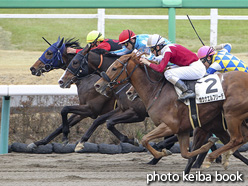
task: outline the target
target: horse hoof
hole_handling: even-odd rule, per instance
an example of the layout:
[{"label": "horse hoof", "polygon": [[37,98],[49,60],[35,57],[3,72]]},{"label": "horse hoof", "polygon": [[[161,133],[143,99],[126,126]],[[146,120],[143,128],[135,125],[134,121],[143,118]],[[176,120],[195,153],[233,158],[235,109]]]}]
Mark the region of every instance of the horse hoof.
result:
[{"label": "horse hoof", "polygon": [[219,139],[218,137],[213,137],[213,136],[209,138],[208,141],[208,142],[212,142],[213,144],[217,142]]},{"label": "horse hoof", "polygon": [[229,165],[229,162],[226,162],[222,164],[223,168],[225,169],[223,170],[227,170]]},{"label": "horse hoof", "polygon": [[166,149],[163,149],[162,152],[164,156],[167,156],[172,155],[172,152]]},{"label": "horse hoof", "polygon": [[84,150],[84,143],[79,142],[76,146],[74,150],[76,152],[78,152],[82,150],[83,148]]},{"label": "horse hoof", "polygon": [[132,145],[139,147],[139,142],[137,138],[134,138],[134,144]]},{"label": "horse hoof", "polygon": [[202,164],[201,168],[206,169],[210,167],[211,166],[211,162],[209,160],[205,159]]},{"label": "horse hoof", "polygon": [[33,150],[37,148],[37,147],[38,146],[33,143],[32,143],[28,145],[27,148],[28,149]]}]

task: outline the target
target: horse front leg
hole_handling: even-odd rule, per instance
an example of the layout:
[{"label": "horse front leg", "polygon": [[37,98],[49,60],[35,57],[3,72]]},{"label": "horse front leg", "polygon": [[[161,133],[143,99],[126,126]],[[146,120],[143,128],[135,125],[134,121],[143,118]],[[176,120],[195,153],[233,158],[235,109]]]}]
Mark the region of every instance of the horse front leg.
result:
[{"label": "horse front leg", "polygon": [[[155,144],[155,149],[160,150],[158,151],[162,151],[163,148],[164,150],[164,148],[169,150],[172,146],[174,146],[175,143],[178,142],[178,139],[176,135],[173,135],[165,137],[163,141],[162,141],[157,144]],[[158,159],[154,158],[149,162],[146,164],[155,165],[159,162],[162,157]]]},{"label": "horse front leg", "polygon": [[107,119],[113,115],[119,112],[120,110],[120,108],[118,108],[116,109],[111,111],[107,113],[102,115],[95,120],[94,121],[92,125],[90,127],[82,137],[80,140],[80,141],[76,146],[74,150],[76,152],[78,152],[84,148],[84,144],[91,136],[97,128],[97,127],[106,122]]},{"label": "horse front leg", "polygon": [[111,117],[107,120],[107,126],[108,130],[110,130],[121,142],[125,143],[129,143],[136,146],[139,146],[138,140],[136,138],[132,139],[130,139],[125,135],[123,134],[115,128],[115,125],[119,123],[123,123],[123,124],[127,123],[131,123],[144,121],[145,117],[140,117],[137,112],[133,111],[135,110],[131,108],[127,110],[126,111],[117,113]]},{"label": "horse front leg", "polygon": [[162,123],[159,125],[153,130],[144,136],[143,137],[141,141],[142,145],[154,156],[154,158],[158,159],[164,156],[167,156],[173,154],[168,150],[163,149],[162,152],[160,152],[154,149],[149,143],[150,140],[158,138],[163,137],[169,136],[174,134],[174,132],[164,123]]},{"label": "horse front leg", "polygon": [[[45,145],[47,144],[56,137],[60,134],[62,133],[62,123],[56,130],[43,139],[32,143],[27,146],[28,149],[34,149],[41,145]],[[74,114],[68,119],[69,126],[71,127],[75,125],[83,119],[84,118],[78,115]]]},{"label": "horse front leg", "polygon": [[97,112],[93,112],[90,106],[88,105],[78,105],[76,106],[66,106],[62,109],[61,113],[62,119],[62,131],[63,135],[62,139],[62,143],[65,145],[69,142],[68,137],[69,131],[70,133],[68,121],[67,118],[68,114],[71,113],[79,115],[85,118],[88,117],[92,117],[90,118],[96,117],[100,114]]},{"label": "horse front leg", "polygon": [[[200,148],[205,142],[206,138],[209,137],[209,136],[208,132],[204,130],[201,128],[196,128],[194,131],[193,135],[193,139],[192,150],[193,151],[196,149]],[[188,174],[190,171],[194,162],[196,161],[197,157],[198,156],[195,156],[189,159],[184,171]]]},{"label": "horse front leg", "polygon": [[208,143],[207,143],[204,145],[203,145],[198,149],[191,152],[189,152],[189,139],[190,133],[186,131],[184,132],[178,133],[178,138],[180,146],[181,153],[182,157],[188,159],[193,157],[197,155],[208,151],[214,143],[218,141],[218,139],[217,137],[213,137],[209,138]]}]

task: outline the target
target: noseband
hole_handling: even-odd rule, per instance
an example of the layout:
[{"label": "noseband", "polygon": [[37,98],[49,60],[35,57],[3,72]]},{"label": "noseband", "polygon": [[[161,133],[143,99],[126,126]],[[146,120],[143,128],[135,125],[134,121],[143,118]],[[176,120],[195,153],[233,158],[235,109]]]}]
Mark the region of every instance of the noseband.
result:
[{"label": "noseband", "polygon": [[[126,81],[128,82],[132,75],[139,65],[139,64],[136,65],[130,74],[128,74],[127,69],[128,60],[126,63],[124,63],[118,59],[116,60],[123,65],[122,69],[121,70],[117,76],[116,76],[112,81],[109,77],[106,73],[107,72],[101,72],[101,75],[104,80],[108,82],[107,86],[111,89],[116,85],[124,83]],[[125,70],[127,77],[122,80],[117,81],[117,80]]]}]

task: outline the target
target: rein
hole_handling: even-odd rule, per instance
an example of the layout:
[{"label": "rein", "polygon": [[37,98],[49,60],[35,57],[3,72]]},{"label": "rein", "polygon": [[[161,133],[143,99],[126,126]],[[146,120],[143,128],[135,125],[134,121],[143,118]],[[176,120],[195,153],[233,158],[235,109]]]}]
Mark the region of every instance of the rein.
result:
[{"label": "rein", "polygon": [[100,54],[100,63],[98,67],[96,68],[99,69],[100,69],[103,63],[103,54]]},{"label": "rein", "polygon": [[154,98],[153,101],[147,109],[147,113],[148,112],[155,102],[159,96],[165,83],[165,78],[160,88]]},{"label": "rein", "polygon": [[144,67],[148,80],[152,83],[156,83],[160,82],[163,78],[163,76],[161,76],[161,78],[157,81],[152,81],[150,77],[148,72],[147,67],[145,64]]}]

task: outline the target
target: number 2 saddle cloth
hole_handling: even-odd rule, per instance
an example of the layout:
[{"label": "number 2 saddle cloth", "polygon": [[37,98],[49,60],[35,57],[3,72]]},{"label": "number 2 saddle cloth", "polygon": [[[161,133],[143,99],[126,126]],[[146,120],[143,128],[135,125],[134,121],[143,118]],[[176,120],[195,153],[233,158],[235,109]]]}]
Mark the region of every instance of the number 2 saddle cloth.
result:
[{"label": "number 2 saddle cloth", "polygon": [[[183,102],[189,107],[189,116],[193,130],[196,127],[201,127],[201,125],[198,113],[198,104],[202,104],[216,101],[225,100],[225,96],[223,90],[221,82],[223,81],[223,76],[220,77],[216,74],[210,74],[198,80],[194,80],[184,81],[187,86],[196,93],[196,97],[194,98],[188,99]],[[226,131],[226,127],[225,120],[222,112],[222,119],[223,127]],[[179,96],[181,94],[181,90],[176,87],[174,88]]]}]

